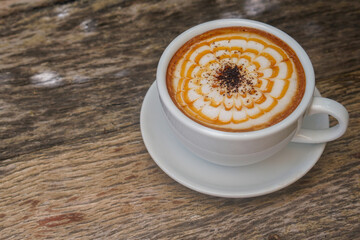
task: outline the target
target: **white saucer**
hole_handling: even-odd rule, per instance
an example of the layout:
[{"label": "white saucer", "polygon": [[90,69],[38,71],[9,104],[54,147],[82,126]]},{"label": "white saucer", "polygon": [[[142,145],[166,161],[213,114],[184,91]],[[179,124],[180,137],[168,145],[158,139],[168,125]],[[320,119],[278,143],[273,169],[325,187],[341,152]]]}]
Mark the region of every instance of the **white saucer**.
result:
[{"label": "white saucer", "polygon": [[[308,144],[290,143],[285,149],[268,159],[252,165],[237,167],[229,167],[213,164],[194,155],[185,148],[174,136],[163,114],[161,107],[155,82],[154,82],[148,91],[146,95],[142,106],[140,118],[142,136],[146,147],[153,159],[164,172],[179,183],[189,188],[202,193],[216,196],[234,198],[241,198],[258,196],[270,193],[281,189],[295,182],[307,173],[314,165],[320,157],[324,150],[326,144]],[[317,114],[304,120],[304,126],[307,128],[319,129],[329,127],[329,122],[328,115],[324,114]],[[315,95],[320,95],[317,89]]]}]

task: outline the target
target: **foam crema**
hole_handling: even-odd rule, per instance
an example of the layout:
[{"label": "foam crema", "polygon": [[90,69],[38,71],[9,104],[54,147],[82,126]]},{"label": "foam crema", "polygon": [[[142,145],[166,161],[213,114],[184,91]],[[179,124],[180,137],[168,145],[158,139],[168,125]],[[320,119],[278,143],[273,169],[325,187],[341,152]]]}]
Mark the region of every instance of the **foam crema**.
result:
[{"label": "foam crema", "polygon": [[178,50],[169,63],[167,71],[167,87],[172,100],[181,111],[190,118],[199,123],[208,127],[225,131],[250,131],[262,129],[278,123],[289,115],[299,104],[303,96],[305,88],[305,77],[303,68],[294,51],[284,42],[275,36],[257,29],[242,27],[230,27],[212,30],[195,37],[186,43]]}]

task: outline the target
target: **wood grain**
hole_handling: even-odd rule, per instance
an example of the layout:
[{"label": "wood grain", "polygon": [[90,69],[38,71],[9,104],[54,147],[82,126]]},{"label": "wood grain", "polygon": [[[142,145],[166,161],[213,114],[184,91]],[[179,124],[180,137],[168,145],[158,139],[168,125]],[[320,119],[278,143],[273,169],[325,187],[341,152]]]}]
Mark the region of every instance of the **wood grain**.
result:
[{"label": "wood grain", "polygon": [[[265,1],[261,0],[227,1],[131,1],[99,0],[85,1],[7,0],[0,3],[0,239],[360,239],[360,163],[360,92],[360,37],[359,33],[360,1]],[[224,199],[197,193],[178,184],[161,171],[148,154],[141,137],[139,119],[141,104],[148,89],[155,79],[156,67],[162,52],[172,39],[190,27],[212,19],[241,17],[262,21],[284,30],[298,41],[308,53],[314,65],[318,88],[322,94],[343,104],[350,113],[350,128],[343,137],[328,144],[321,158],[311,171],[291,186],[269,195],[246,199]]]}]

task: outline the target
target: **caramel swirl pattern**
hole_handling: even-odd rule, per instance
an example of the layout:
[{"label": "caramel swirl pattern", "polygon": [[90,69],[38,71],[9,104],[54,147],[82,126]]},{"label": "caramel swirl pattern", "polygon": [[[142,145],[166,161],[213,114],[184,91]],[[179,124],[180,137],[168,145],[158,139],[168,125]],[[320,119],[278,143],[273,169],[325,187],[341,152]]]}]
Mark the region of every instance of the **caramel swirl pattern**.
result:
[{"label": "caramel swirl pattern", "polygon": [[[168,69],[168,81],[168,87],[174,101],[183,112],[191,118],[211,127],[233,130],[240,130],[262,128],[275,123],[286,112],[298,105],[299,90],[298,66],[293,62],[294,57],[270,39],[246,29],[242,31],[221,31],[214,34],[206,34],[196,41],[190,41],[181,48],[175,56],[183,56],[173,58]],[[235,70],[236,78],[230,79],[228,84],[224,84],[219,79],[219,74],[226,68]]]}]

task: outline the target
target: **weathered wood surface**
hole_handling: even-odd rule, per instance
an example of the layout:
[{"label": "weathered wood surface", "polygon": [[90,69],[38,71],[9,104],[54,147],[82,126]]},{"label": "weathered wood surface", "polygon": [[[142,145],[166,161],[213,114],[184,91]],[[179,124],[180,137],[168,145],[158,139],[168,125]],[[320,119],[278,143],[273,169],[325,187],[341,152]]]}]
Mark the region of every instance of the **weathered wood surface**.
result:
[{"label": "weathered wood surface", "polygon": [[[360,136],[360,31],[360,1],[265,1],[261,0],[231,1],[130,1],[100,0],[86,1],[0,0],[0,222],[0,239],[258,239],[360,239],[360,189]],[[158,60],[166,45],[177,35],[193,25],[213,19],[241,17],[262,21],[284,30],[296,39],[307,51],[314,65],[317,78],[317,86],[323,95],[344,104],[350,113],[350,123],[348,131],[341,139],[328,143],[324,153],[319,161],[307,175],[287,188],[269,195],[247,199],[226,199],[207,196],[190,190],[175,182],[159,169],[147,152],[140,135],[139,118],[141,104],[147,90],[154,80]]]}]

